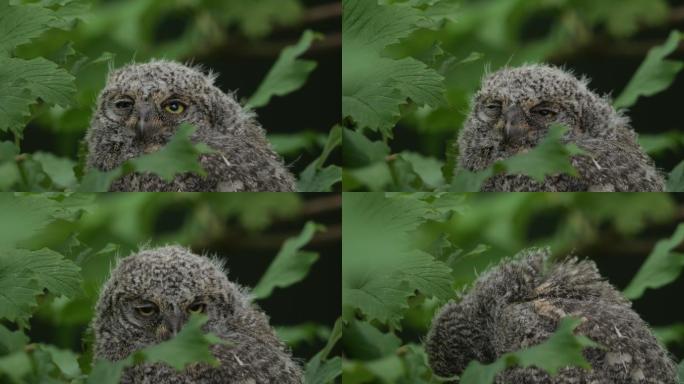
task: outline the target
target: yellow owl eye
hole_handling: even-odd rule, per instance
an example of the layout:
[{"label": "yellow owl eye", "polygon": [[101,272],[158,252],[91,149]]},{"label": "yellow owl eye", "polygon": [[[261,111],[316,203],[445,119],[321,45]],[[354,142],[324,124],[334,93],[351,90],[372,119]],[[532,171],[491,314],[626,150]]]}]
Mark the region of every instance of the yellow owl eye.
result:
[{"label": "yellow owl eye", "polygon": [[186,106],[182,103],[178,101],[171,101],[164,106],[165,111],[166,111],[173,114],[179,114],[183,113],[186,108]]},{"label": "yellow owl eye", "polygon": [[187,308],[188,313],[204,313],[206,309],[206,304],[202,303],[194,303]]},{"label": "yellow owl eye", "polygon": [[150,317],[158,312],[158,309],[156,305],[152,303],[146,303],[141,305],[140,305],[135,308],[138,313],[142,316],[146,317]]}]

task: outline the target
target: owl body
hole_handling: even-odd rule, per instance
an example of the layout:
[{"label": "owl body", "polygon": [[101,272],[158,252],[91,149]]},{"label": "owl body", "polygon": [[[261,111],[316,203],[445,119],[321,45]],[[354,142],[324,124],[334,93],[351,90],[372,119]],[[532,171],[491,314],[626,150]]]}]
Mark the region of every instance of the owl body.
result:
[{"label": "owl body", "polygon": [[518,260],[504,262],[482,276],[462,301],[448,303],[435,317],[425,345],[433,371],[441,376],[448,377],[461,374],[470,361],[477,360],[484,364],[491,363],[504,354],[537,345],[548,339],[556,330],[562,318],[570,316],[583,320],[574,333],[589,337],[605,348],[586,348],[583,354],[592,366],[591,370],[574,367],[563,368],[553,377],[541,369],[513,367],[499,373],[495,382],[499,384],[626,384],[637,383],[660,384],[677,384],[676,366],[666,351],[657,341],[644,321],[631,308],[631,303],[600,276],[594,263],[573,258],[557,264],[547,265],[548,251],[534,249],[524,252]]},{"label": "owl body", "polygon": [[96,316],[92,325],[95,337],[94,358],[115,361],[124,359],[136,351],[169,339],[180,330],[193,312],[203,312],[208,318],[202,330],[215,334],[228,343],[213,345],[210,350],[219,362],[218,366],[199,364],[190,365],[180,372],[163,363],[141,364],[125,369],[121,383],[155,383],[159,384],[198,383],[266,384],[271,383],[302,384],[302,374],[299,365],[293,360],[287,347],[278,339],[265,314],[251,304],[245,290],[228,280],[220,265],[208,258],[195,255],[182,247],[169,246],[143,251],[123,259],[113,271],[110,278],[104,286],[96,307]]},{"label": "owl body", "polygon": [[571,157],[572,166],[578,171],[578,175],[560,174],[547,176],[542,183],[524,175],[498,174],[489,179],[481,186],[484,191],[664,191],[664,180],[652,161],[644,152],[638,143],[636,134],[629,124],[629,119],[612,108],[609,98],[599,96],[589,90],[585,79],[580,80],[559,68],[543,65],[530,65],[525,67],[503,69],[486,77],[480,90],[475,96],[472,110],[459,136],[459,166],[470,171],[482,170],[498,161],[531,150],[544,138],[552,124],[557,123],[567,126],[568,130],[562,139],[564,143],[574,144],[585,153]]},{"label": "owl body", "polygon": [[295,191],[295,179],[271,147],[253,114],[243,109],[232,95],[225,94],[213,84],[215,76],[174,62],[164,61],[153,61],[145,64],[133,64],[112,72],[97,102],[97,107],[86,138],[88,146],[87,167],[104,171],[112,170],[127,160],[157,151],[168,143],[182,122],[191,124],[197,128],[191,138],[193,142],[206,144],[213,152],[201,156],[200,163],[208,175],[202,176],[191,173],[179,174],[170,183],[153,174],[133,173],[116,180],[110,188],[115,191]]}]

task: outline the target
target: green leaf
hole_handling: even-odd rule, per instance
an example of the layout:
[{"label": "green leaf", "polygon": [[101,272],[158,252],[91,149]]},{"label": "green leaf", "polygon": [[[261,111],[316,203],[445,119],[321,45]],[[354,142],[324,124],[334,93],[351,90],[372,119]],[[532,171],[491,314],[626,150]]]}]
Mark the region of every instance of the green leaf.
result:
[{"label": "green leaf", "polygon": [[63,189],[73,187],[77,182],[74,170],[76,163],[70,159],[58,157],[50,153],[42,152],[38,152],[32,155],[31,157],[39,163],[44,171],[50,178],[56,186]]},{"label": "green leaf", "polygon": [[121,166],[109,171],[102,171],[95,169],[90,169],[83,177],[77,189],[80,192],[107,192],[114,181],[126,174],[133,172],[133,168],[129,163],[125,163]]},{"label": "green leaf", "polygon": [[333,165],[327,167],[323,167],[331,152],[340,145],[342,141],[341,126],[335,126],[330,131],[326,142],[320,156],[310,163],[300,175],[298,182],[298,190],[301,192],[327,192],[331,191],[333,185],[337,183],[341,180],[341,168],[337,166]]},{"label": "green leaf", "polygon": [[309,384],[324,384],[333,383],[335,378],[337,378],[342,373],[342,360],[338,355],[332,358],[324,361],[317,355],[306,364],[305,378],[304,383]]},{"label": "green leaf", "polygon": [[684,242],[684,224],[679,224],[672,237],[657,242],[654,248],[640,269],[629,284],[624,291],[624,295],[629,299],[633,300],[641,297],[647,288],[658,288],[675,281],[681,272],[684,265],[684,254],[672,251],[677,247]]},{"label": "green leaf", "polygon": [[29,338],[20,330],[15,331],[13,332],[7,329],[4,325],[0,324],[0,355],[8,354],[14,352],[22,350],[27,343],[29,342]]},{"label": "green leaf", "polygon": [[561,140],[568,128],[554,123],[550,128],[548,133],[544,139],[529,152],[516,155],[500,162],[508,174],[524,174],[529,176],[542,183],[546,176],[560,173],[564,173],[572,175],[577,175],[577,171],[572,165],[569,157],[583,152],[573,144],[563,144]]},{"label": "green leaf", "polygon": [[375,320],[398,327],[403,310],[408,307],[406,299],[418,290],[427,296],[434,296],[445,300],[452,296],[450,268],[430,255],[415,248],[410,241],[413,232],[433,212],[428,202],[399,195],[387,198],[382,193],[349,193],[343,195],[343,251],[342,264],[343,286],[343,316],[348,319],[352,318],[357,309],[366,315],[368,321]]},{"label": "green leaf", "polygon": [[669,55],[679,46],[683,35],[678,31],[672,31],[664,44],[650,49],[646,57],[630,81],[622,92],[617,98],[614,103],[615,108],[626,108],[632,106],[640,96],[651,96],[668,88],[674,80],[676,76],[684,66],[684,62],[664,59]]},{"label": "green leaf", "polygon": [[275,327],[278,337],[289,346],[294,349],[302,345],[311,345],[318,341],[324,341],[328,339],[331,332],[330,327],[312,322],[306,322],[295,325],[287,326],[277,326]]},{"label": "green leaf", "polygon": [[219,365],[218,361],[213,355],[209,347],[214,344],[224,342],[216,336],[211,334],[205,334],[201,329],[208,319],[206,316],[202,315],[193,314],[185,325],[177,335],[172,339],[156,345],[149,346],[140,351],[136,352],[133,357],[135,361],[144,361],[148,363],[163,362],[170,365],[177,370],[182,370],[189,364],[197,362],[201,362],[213,365]]},{"label": "green leaf", "polygon": [[300,281],[305,278],[308,273],[311,266],[318,258],[318,253],[303,251],[300,249],[310,242],[316,232],[325,229],[321,226],[312,222],[307,222],[304,227],[301,233],[296,237],[286,240],[278,253],[256,286],[252,290],[253,297],[257,299],[263,299],[269,297],[276,287],[284,288]]},{"label": "green leaf", "polygon": [[445,182],[442,172],[443,163],[436,159],[431,157],[426,157],[414,152],[404,151],[399,154],[400,159],[401,158],[410,164],[413,171],[420,179],[422,183],[422,190],[434,189],[443,185]]},{"label": "green leaf", "polygon": [[385,333],[382,332],[368,322],[363,321],[351,320],[343,333],[343,342],[345,353],[350,356],[352,356],[356,359],[368,360],[372,360],[396,353],[402,342],[393,332]]},{"label": "green leaf", "polygon": [[342,133],[343,139],[343,160],[346,167],[356,168],[372,164],[376,162],[385,161],[385,158],[389,155],[390,151],[389,147],[384,142],[380,141],[373,142],[360,133],[355,131],[344,128]]},{"label": "green leaf", "polygon": [[322,39],[322,35],[306,30],[296,45],[287,47],[282,51],[277,60],[256,91],[247,102],[246,106],[250,108],[258,108],[267,105],[273,95],[282,96],[292,92],[302,87],[306,81],[309,75],[317,66],[316,62],[308,60],[302,60],[297,58],[309,49],[313,41]]},{"label": "green leaf", "polygon": [[31,313],[32,308],[36,306],[35,296],[42,293],[45,288],[57,295],[64,295],[72,298],[79,293],[81,278],[79,273],[80,268],[70,261],[65,259],[59,254],[48,249],[43,249],[36,251],[13,249],[0,251],[0,318],[6,318],[11,321],[16,321],[24,325]]},{"label": "green leaf", "polygon": [[491,364],[483,365],[476,361],[471,362],[461,376],[460,384],[491,384],[498,373],[507,368],[516,366],[527,367],[533,366],[543,369],[552,376],[556,375],[559,369],[569,366],[575,366],[591,370],[591,366],[582,353],[584,348],[600,346],[586,337],[581,335],[577,336],[573,334],[574,329],[582,323],[581,319],[567,317],[561,320],[555,333],[542,343],[522,350],[505,354]]},{"label": "green leaf", "polygon": [[666,188],[668,192],[684,192],[684,161],[680,162],[668,175]]},{"label": "green leaf", "polygon": [[54,220],[54,215],[59,209],[57,202],[39,195],[19,196],[9,193],[2,193],[0,196],[0,211],[4,220],[0,220],[0,249],[12,248],[34,236],[47,225]]},{"label": "green leaf", "polygon": [[87,384],[120,384],[120,379],[124,369],[132,364],[132,358],[121,360],[114,362],[103,360],[94,361],[93,369],[88,377]]},{"label": "green leaf", "polygon": [[134,172],[147,172],[156,174],[167,181],[171,181],[177,173],[192,172],[202,175],[206,174],[199,161],[199,155],[214,152],[204,144],[196,144],[191,141],[190,137],[195,130],[193,126],[183,123],[176,133],[167,144],[156,152],[148,154],[129,160],[117,168],[106,172],[92,169],[86,173],[77,189],[82,192],[106,192],[115,180],[127,174]]},{"label": "green leaf", "polygon": [[305,366],[305,374],[304,383],[309,384],[327,384],[331,382],[342,373],[342,362],[340,357],[336,356],[329,360],[328,357],[333,348],[338,342],[342,336],[342,319],[337,319],[327,343],[325,347],[314,356]]},{"label": "green leaf", "polygon": [[298,182],[298,191],[303,192],[331,192],[333,186],[341,181],[342,177],[342,170],[339,166],[331,165],[318,169],[316,168],[314,163],[308,165],[300,175]]},{"label": "green leaf", "polygon": [[671,325],[663,326],[656,326],[652,327],[653,332],[656,337],[660,343],[666,346],[675,345],[684,345],[684,323],[676,323]]},{"label": "green leaf", "polygon": [[566,144],[561,140],[568,128],[557,124],[553,124],[546,135],[537,146],[525,153],[521,153],[500,161],[483,170],[476,172],[460,169],[455,174],[449,190],[453,192],[475,192],[479,191],[483,182],[488,178],[498,173],[527,175],[542,183],[546,176],[563,173],[577,176],[577,170],[572,166],[571,156],[585,153],[574,144]]},{"label": "green leaf", "polygon": [[0,131],[6,131],[10,129],[16,129],[24,123],[25,117],[29,115],[29,106],[38,98],[47,103],[60,105],[65,107],[70,104],[76,91],[74,84],[74,77],[65,70],[59,67],[53,62],[40,58],[28,60],[0,57]]},{"label": "green leaf", "polygon": [[494,170],[492,166],[482,171],[474,172],[459,168],[453,176],[449,189],[450,192],[479,192],[483,183],[489,178],[494,175]]},{"label": "green leaf", "polygon": [[6,55],[18,46],[29,42],[34,38],[39,36],[44,32],[51,28],[50,22],[54,20],[54,16],[52,11],[42,7],[31,5],[20,5],[10,6],[8,0],[0,0],[0,55]]},{"label": "green leaf", "polygon": [[167,181],[171,181],[177,173],[192,172],[201,175],[205,175],[206,173],[199,163],[199,155],[213,152],[206,145],[202,144],[195,144],[190,140],[190,136],[194,133],[195,128],[188,124],[181,124],[176,133],[168,143],[156,152],[141,156],[141,157],[129,160],[137,172],[148,172],[156,174]]},{"label": "green leaf", "polygon": [[30,359],[27,353],[23,351],[18,351],[9,355],[0,357],[0,378],[2,373],[6,374],[9,377],[16,383],[23,383],[22,378],[30,372],[32,368]]},{"label": "green leaf", "polygon": [[391,129],[399,117],[399,106],[409,99],[421,105],[437,106],[443,104],[445,91],[443,83],[443,77],[420,61],[410,57],[395,60],[381,56],[383,50],[389,45],[396,43],[421,27],[421,22],[430,21],[430,15],[421,10],[409,6],[389,5],[378,5],[376,1],[346,0],[343,4],[342,113],[344,117],[350,116],[359,128],[367,128],[381,132],[384,137],[392,137]]},{"label": "green leaf", "polygon": [[304,151],[310,151],[324,145],[327,139],[327,135],[313,131],[305,130],[294,133],[282,134],[269,134],[268,139],[275,151],[282,156],[297,155]]},{"label": "green leaf", "polygon": [[52,361],[66,377],[74,379],[80,377],[82,373],[78,362],[76,354],[69,350],[62,350],[50,345],[41,345],[40,348],[48,353]]},{"label": "green leaf", "polygon": [[206,315],[193,314],[183,328],[173,339],[157,344],[149,346],[137,352],[125,359],[114,362],[100,360],[95,363],[87,382],[89,384],[118,384],[124,369],[135,364],[162,362],[168,364],[177,370],[182,370],[189,364],[200,362],[215,365],[219,363],[210,350],[211,344],[226,343],[213,334],[205,334],[201,329],[208,319]]},{"label": "green leaf", "polygon": [[19,153],[19,149],[14,143],[8,142],[0,142],[0,191],[10,190],[16,183],[20,182],[21,178],[20,172],[16,162],[16,157]]}]

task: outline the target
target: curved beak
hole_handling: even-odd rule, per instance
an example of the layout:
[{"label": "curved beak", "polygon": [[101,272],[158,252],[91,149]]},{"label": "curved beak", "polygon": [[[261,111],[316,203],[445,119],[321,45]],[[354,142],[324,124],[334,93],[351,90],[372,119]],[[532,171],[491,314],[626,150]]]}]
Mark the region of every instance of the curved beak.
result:
[{"label": "curved beak", "polygon": [[174,309],[174,311],[166,315],[165,315],[159,328],[158,335],[161,340],[167,340],[172,338],[180,332],[184,325],[186,321],[185,315],[179,309]]},{"label": "curved beak", "polygon": [[143,139],[151,134],[159,125],[158,119],[155,115],[154,109],[147,105],[142,105],[139,107],[138,114],[139,114],[137,122],[135,126],[135,133],[137,139]]},{"label": "curved beak", "polygon": [[517,105],[513,105],[504,112],[504,119],[505,123],[503,133],[504,141],[508,142],[512,141],[516,141],[525,136],[529,132],[530,128],[525,116],[523,109]]}]

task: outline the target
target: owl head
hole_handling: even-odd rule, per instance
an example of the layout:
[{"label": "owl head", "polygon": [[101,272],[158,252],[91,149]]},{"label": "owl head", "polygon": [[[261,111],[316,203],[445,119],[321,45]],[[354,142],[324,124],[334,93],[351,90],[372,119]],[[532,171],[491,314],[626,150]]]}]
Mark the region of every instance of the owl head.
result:
[{"label": "owl head", "polygon": [[193,313],[203,313],[209,318],[203,329],[224,336],[228,332],[251,333],[260,328],[270,329],[265,318],[251,306],[247,295],[242,288],[228,280],[220,264],[212,259],[196,255],[179,246],[168,246],[143,251],[123,259],[119,263],[104,286],[97,304],[93,329],[96,336],[95,356],[112,360],[118,360],[141,348],[167,340],[179,332]]},{"label": "owl head", "polygon": [[504,68],[485,77],[481,88],[474,97],[472,111],[463,129],[460,145],[473,151],[477,150],[492,161],[511,156],[536,146],[544,137],[553,123],[562,124],[569,128],[565,138],[571,140],[579,136],[606,137],[614,134],[615,128],[629,124],[627,119],[614,110],[608,99],[600,96],[588,89],[586,79],[578,79],[574,75],[559,68],[547,65],[529,65],[516,68]]},{"label": "owl head", "polygon": [[142,64],[132,64],[111,72],[104,88],[99,96],[88,136],[90,163],[98,168],[108,170],[131,158],[155,151],[168,142],[182,122],[194,125],[200,134],[212,130],[225,134],[231,134],[220,130],[241,128],[239,122],[249,117],[233,97],[224,93],[213,84],[215,77],[212,73],[206,74],[199,69],[168,61],[153,61]]}]

